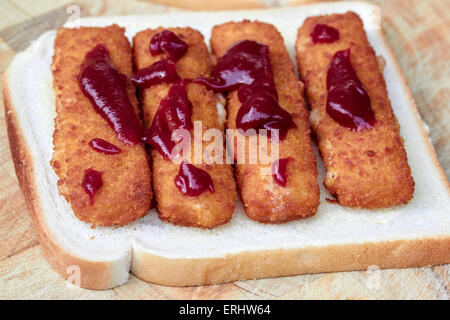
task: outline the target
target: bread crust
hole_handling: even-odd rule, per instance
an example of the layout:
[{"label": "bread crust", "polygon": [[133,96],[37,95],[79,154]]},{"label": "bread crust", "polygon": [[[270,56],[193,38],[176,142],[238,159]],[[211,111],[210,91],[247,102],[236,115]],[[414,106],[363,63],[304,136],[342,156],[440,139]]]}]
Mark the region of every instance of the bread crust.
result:
[{"label": "bread crust", "polygon": [[[194,259],[171,259],[144,252],[138,249],[133,252],[131,263],[131,271],[141,279],[163,285],[181,286],[217,283],[256,278],[281,276],[306,273],[365,269],[369,265],[377,265],[381,268],[398,268],[436,265],[450,263],[450,236],[415,240],[369,243],[311,248],[248,252],[232,254],[222,258]],[[107,262],[94,262],[79,258],[64,250],[52,236],[43,219],[43,213],[37,194],[32,158],[15,111],[16,107],[11,99],[6,71],[2,78],[6,121],[10,146],[17,177],[41,243],[45,256],[58,273],[64,278],[68,278],[67,267],[71,265],[79,265],[81,270],[81,287],[91,289],[108,289],[126,282],[120,269],[121,264],[117,261]],[[428,140],[428,135],[410,90],[392,51],[386,46],[394,67],[400,76],[403,88],[409,99],[414,116],[423,138],[427,141],[428,152],[450,195],[450,185],[431,144]],[[303,255],[300,261],[308,261],[308,254],[317,259],[315,264],[305,262],[301,265],[293,266],[291,260]],[[383,32],[378,31],[384,43],[386,43]]]},{"label": "bread crust", "polygon": [[2,85],[4,101],[5,115],[8,136],[11,153],[16,173],[27,207],[31,214],[37,234],[45,256],[56,271],[65,279],[69,278],[71,274],[69,266],[78,266],[80,269],[80,286],[89,289],[107,289],[121,284],[125,282],[117,273],[117,266],[115,261],[110,262],[106,261],[89,261],[75,256],[65,250],[61,246],[52,236],[43,218],[43,211],[37,194],[32,156],[26,143],[21,127],[14,110],[15,108],[11,99],[8,81],[7,72],[4,72],[2,79]]},{"label": "bread crust", "polygon": [[366,270],[370,265],[381,269],[392,268],[403,268],[436,265],[450,262],[450,238],[444,236],[443,238],[410,240],[389,241],[374,243],[335,245],[323,247],[309,247],[293,249],[283,249],[242,252],[238,254],[229,254],[223,257],[204,259],[170,259],[143,252],[134,252],[131,270],[136,276],[143,280],[162,285],[177,286],[216,284],[241,280],[278,277],[310,273],[317,273],[343,271]]}]

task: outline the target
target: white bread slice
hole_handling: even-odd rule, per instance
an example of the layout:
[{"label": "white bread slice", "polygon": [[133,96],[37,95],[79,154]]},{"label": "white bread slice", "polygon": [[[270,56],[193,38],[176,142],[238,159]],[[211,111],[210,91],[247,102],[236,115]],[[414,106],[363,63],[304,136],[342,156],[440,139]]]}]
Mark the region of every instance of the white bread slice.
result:
[{"label": "white bread slice", "polygon": [[[239,201],[232,222],[216,229],[208,230],[176,226],[160,221],[154,210],[134,223],[120,228],[92,227],[75,217],[69,205],[57,191],[57,177],[49,163],[53,151],[52,136],[54,128],[55,104],[50,67],[55,31],[46,32],[26,50],[16,56],[2,78],[9,138],[17,175],[29,208],[33,217],[45,255],[57,271],[66,278],[72,275],[74,265],[80,267],[81,287],[96,289],[106,289],[126,283],[130,271],[143,280],[160,284],[181,286],[215,283],[246,279],[322,272],[366,269],[370,264],[383,268],[398,268],[450,263],[450,186],[440,166],[406,82],[394,57],[377,25],[377,7],[360,2],[338,2],[272,10],[200,13],[196,12],[141,16],[88,18],[77,21],[82,26],[105,26],[116,23],[126,28],[129,39],[139,30],[161,26],[190,26],[199,30],[209,39],[211,29],[214,25],[232,20],[253,19],[273,23],[280,31],[293,58],[297,30],[307,16],[331,13],[341,13],[351,10],[359,14],[363,20],[369,39],[377,54],[383,56],[386,62],[384,74],[393,108],[401,126],[401,132],[416,185],[414,197],[408,205],[372,211],[344,208],[324,200],[330,195],[321,184],[321,203],[315,217],[280,225],[263,225],[250,220],[245,215]],[[324,169],[319,157],[319,182],[323,181]],[[76,21],[67,26],[76,26]]]}]

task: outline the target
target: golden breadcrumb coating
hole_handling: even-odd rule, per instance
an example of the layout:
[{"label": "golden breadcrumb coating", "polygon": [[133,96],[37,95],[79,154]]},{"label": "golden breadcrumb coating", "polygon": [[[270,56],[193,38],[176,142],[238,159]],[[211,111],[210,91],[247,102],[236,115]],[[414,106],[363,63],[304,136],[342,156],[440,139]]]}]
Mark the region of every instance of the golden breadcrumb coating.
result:
[{"label": "golden breadcrumb coating", "polygon": [[[361,19],[352,11],[345,14],[338,14],[308,18],[298,32],[296,48],[299,71],[305,84],[307,97],[312,110],[310,118],[327,171],[324,184],[336,198],[339,204],[350,207],[373,208],[388,207],[407,203],[413,197],[414,183],[396,118],[393,112],[387,93],[385,82],[374,52],[367,39]],[[327,71],[334,52],[351,48],[351,63],[369,96],[376,120],[374,128],[364,131],[355,132],[342,126],[331,118],[326,111],[327,90],[326,85]],[[341,38],[333,43],[313,44],[310,33],[318,22],[338,29]]]},{"label": "golden breadcrumb coating", "polygon": [[[212,228],[230,221],[235,208],[236,190],[231,165],[223,164],[197,164],[193,162],[193,151],[191,158],[187,160],[210,175],[214,184],[215,192],[205,191],[199,196],[193,197],[183,195],[173,182],[181,166],[169,160],[165,160],[157,150],[152,150],[153,170],[153,187],[160,219],[176,224],[207,228]],[[185,79],[192,79],[200,75],[209,76],[211,72],[211,59],[202,35],[197,31],[190,28],[170,28],[169,30],[178,35],[188,46],[188,51],[176,64],[176,69],[179,76]],[[203,131],[210,128],[216,128],[223,132],[223,124],[219,120],[217,105],[218,99],[213,92],[198,84],[190,83],[186,86],[188,97],[192,104],[192,121],[202,121]],[[149,44],[152,36],[165,29],[160,28],[153,30],[146,30],[138,33],[134,38],[134,58],[137,69],[145,68],[157,61],[166,58],[165,54],[152,56],[149,50]],[[162,100],[167,96],[171,84],[160,84],[140,91],[144,122],[149,128]],[[203,142],[203,148],[209,144]]]},{"label": "golden breadcrumb coating", "polygon": [[[115,25],[105,28],[59,29],[54,46],[55,52],[52,66],[53,76],[53,84],[56,95],[56,113],[54,138],[54,151],[51,163],[59,178],[58,189],[71,205],[75,215],[82,220],[103,226],[122,225],[133,221],[145,215],[150,208],[152,196],[149,160],[143,145],[128,146],[122,143],[104,118],[98,114],[89,100],[83,93],[79,85],[78,79],[81,72],[81,66],[87,53],[99,44],[103,44],[109,51],[112,64],[122,73],[130,78],[132,71],[132,60],[130,44],[124,34],[124,29]],[[89,168],[102,172],[103,186],[94,194],[94,203],[90,206],[90,200],[82,185],[84,171]],[[112,155],[103,154],[92,149],[88,143],[94,138],[101,138],[121,148],[121,153]],[[137,113],[138,111],[134,86],[128,81],[128,96]]]},{"label": "golden breadcrumb coating", "polygon": [[[218,58],[223,55],[228,48],[238,41],[245,40],[253,40],[268,45],[274,78],[279,97],[279,103],[282,108],[290,113],[297,127],[289,130],[285,139],[279,143],[279,158],[293,158],[287,165],[287,187],[282,187],[275,183],[272,176],[261,174],[260,168],[268,166],[259,164],[236,164],[236,178],[247,216],[259,222],[280,223],[307,217],[314,215],[318,208],[320,195],[317,180],[317,171],[315,158],[311,143],[308,116],[303,95],[303,85],[295,76],[293,63],[290,59],[282,37],[274,26],[266,23],[244,21],[239,23],[231,22],[216,26],[212,29],[211,46],[214,55]],[[241,104],[237,96],[237,90],[228,94],[228,117],[227,122],[228,128],[236,129],[236,116]],[[246,137],[246,158],[248,158],[249,148],[248,137]]]}]

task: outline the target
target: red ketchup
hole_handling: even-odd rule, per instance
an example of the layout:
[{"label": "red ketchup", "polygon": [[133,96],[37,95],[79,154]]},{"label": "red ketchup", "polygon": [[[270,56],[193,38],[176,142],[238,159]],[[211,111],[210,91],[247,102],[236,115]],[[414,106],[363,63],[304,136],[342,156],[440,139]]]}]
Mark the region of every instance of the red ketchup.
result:
[{"label": "red ketchup", "polygon": [[316,24],[314,28],[310,35],[314,44],[319,43],[331,43],[335,41],[339,40],[339,31],[336,29],[325,24]]},{"label": "red ketchup", "polygon": [[101,188],[103,184],[102,179],[102,172],[97,171],[91,168],[90,168],[86,170],[82,181],[82,185],[86,193],[89,195],[90,199],[90,204],[93,205],[94,201],[94,194],[95,194],[97,190]]},{"label": "red ketchup", "polygon": [[270,59],[268,46],[251,40],[243,40],[233,45],[219,60],[214,70],[212,78],[206,78],[201,76],[193,81],[216,91],[230,91],[238,88],[238,97],[242,105],[238,112],[236,120],[236,127],[245,131],[249,129],[279,129],[279,134],[280,140],[284,139],[289,129],[296,127],[290,114],[281,108],[278,103],[278,97],[273,78],[273,74]]},{"label": "red ketchup", "polygon": [[164,53],[167,55],[168,59],[174,62],[178,61],[187,51],[188,47],[186,43],[179,37],[176,34],[169,30],[163,30],[152,37],[150,44],[150,51],[152,55],[156,55]]},{"label": "red ketchup", "polygon": [[133,145],[137,144],[140,140],[144,133],[142,126],[135,113],[132,105],[129,100],[127,92],[127,79],[125,75],[120,73],[111,63],[109,59],[109,51],[102,45],[98,45],[86,55],[79,80],[80,87],[85,96],[89,99],[97,112],[104,118],[115,131],[119,139],[126,144]]},{"label": "red ketchup", "polygon": [[143,140],[157,150],[165,159],[170,160],[172,157],[172,150],[176,143],[172,139],[172,132],[177,129],[183,129],[190,130],[192,127],[192,106],[188,98],[185,86],[186,80],[182,80],[176,72],[175,63],[178,60],[186,53],[188,48],[187,44],[174,33],[168,30],[163,30],[153,36],[150,42],[150,53],[154,55],[165,53],[168,58],[154,63],[149,67],[139,70],[133,75],[132,80],[139,88],[147,88],[157,84],[166,83],[174,83],[170,89],[168,94],[161,102],[150,127]]},{"label": "red ketchup", "polygon": [[[236,123],[237,128],[245,131],[249,129],[253,129],[257,130],[266,128],[269,139],[271,135],[271,129],[278,129],[280,141],[286,138],[287,133],[290,128],[297,128],[290,114],[280,107],[275,97],[267,91],[259,89],[260,90],[252,90],[251,92],[244,101],[237,114]],[[241,91],[239,89],[238,95]]]},{"label": "red ketchup", "polygon": [[109,142],[99,138],[94,138],[89,142],[89,146],[94,150],[101,153],[110,154],[116,154],[121,152],[121,149],[113,144],[109,143]]},{"label": "red ketchup", "polygon": [[139,88],[147,88],[153,85],[164,83],[171,83],[177,81],[179,78],[175,68],[175,63],[166,59],[154,63],[148,67],[139,70],[131,77],[131,81]]},{"label": "red ketchup", "polygon": [[182,163],[178,174],[175,178],[175,183],[176,185],[183,195],[190,196],[197,196],[203,193],[207,189],[211,191],[211,192],[215,192],[211,176],[207,172],[203,170],[198,168],[184,160]]},{"label": "red ketchup", "polygon": [[146,142],[159,151],[160,153],[165,159],[170,160],[172,150],[175,145],[175,141],[172,141],[172,132],[177,129],[184,129],[189,130],[193,127],[191,118],[192,114],[192,106],[187,96],[184,82],[178,82],[171,87],[167,96],[161,101],[160,106],[155,115],[152,124],[147,133]]},{"label": "red ketchup", "polygon": [[327,113],[337,122],[341,125],[350,129],[358,131],[372,128],[375,123],[375,117],[371,105],[370,99],[364,87],[357,76],[350,62],[350,49],[339,51],[334,54],[329,67],[327,75],[327,86],[328,94],[326,106]]},{"label": "red ketchup", "polygon": [[279,185],[283,187],[285,187],[287,183],[287,177],[286,173],[287,165],[290,160],[293,160],[290,158],[285,158],[274,161],[272,164],[272,175],[275,182]]},{"label": "red ketchup", "polygon": [[194,81],[204,85],[209,88],[216,91],[231,91],[238,88],[242,84],[250,85],[255,84],[263,85],[276,96],[276,92],[273,80],[273,75],[270,60],[268,46],[251,40],[244,40],[236,43],[230,48],[225,53],[219,60],[216,65],[213,74],[211,78],[200,77]]}]

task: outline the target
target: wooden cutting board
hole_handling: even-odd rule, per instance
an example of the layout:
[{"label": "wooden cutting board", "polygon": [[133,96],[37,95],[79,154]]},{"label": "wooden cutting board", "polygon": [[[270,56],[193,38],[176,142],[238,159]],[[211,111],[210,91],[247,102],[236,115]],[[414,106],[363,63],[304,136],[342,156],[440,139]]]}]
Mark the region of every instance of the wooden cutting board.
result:
[{"label": "wooden cutting board", "polygon": [[[7,138],[3,106],[0,110],[0,299],[26,298],[57,299],[240,299],[450,299],[450,265],[409,269],[360,272],[333,273],[235,282],[221,285],[179,288],[160,286],[144,282],[131,275],[128,283],[120,287],[103,291],[92,291],[78,288],[66,283],[51,267],[43,256],[28,212],[15,175]],[[448,103],[450,96],[450,0],[425,1],[417,0],[371,0],[381,6],[382,26],[407,78],[414,97],[424,120],[430,126],[430,136],[446,173],[450,176],[450,109]],[[28,46],[30,42],[43,32],[60,26],[79,8],[82,16],[114,15],[160,13],[182,9],[136,0],[118,1],[107,0],[83,1],[64,0],[60,1],[5,0],[0,3],[0,72],[4,71],[14,54]],[[155,0],[159,3],[181,3],[189,8],[199,8],[199,2],[174,0]],[[288,0],[284,1],[270,1],[275,5],[291,5],[314,0]],[[261,7],[261,0],[245,0],[240,6]],[[200,0],[203,9],[214,9],[214,1]],[[229,8],[233,3],[222,0],[221,8]],[[68,7],[75,3],[78,7]]]}]

